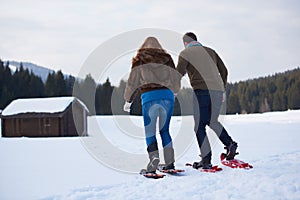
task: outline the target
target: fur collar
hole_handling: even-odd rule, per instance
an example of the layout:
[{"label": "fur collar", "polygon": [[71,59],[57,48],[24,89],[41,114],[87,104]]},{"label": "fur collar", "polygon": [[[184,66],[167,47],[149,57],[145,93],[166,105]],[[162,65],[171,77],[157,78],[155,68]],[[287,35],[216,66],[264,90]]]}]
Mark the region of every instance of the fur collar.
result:
[{"label": "fur collar", "polygon": [[140,49],[138,52],[138,53],[134,59],[133,57],[133,66],[149,63],[153,63],[164,64],[168,63],[171,59],[171,56],[163,50],[159,49],[148,48],[146,49]]}]

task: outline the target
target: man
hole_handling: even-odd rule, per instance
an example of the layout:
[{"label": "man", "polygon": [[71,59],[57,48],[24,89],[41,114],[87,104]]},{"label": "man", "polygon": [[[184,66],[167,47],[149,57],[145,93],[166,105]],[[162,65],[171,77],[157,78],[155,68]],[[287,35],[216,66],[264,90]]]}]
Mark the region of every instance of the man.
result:
[{"label": "man", "polygon": [[236,154],[237,145],[228,134],[226,130],[218,120],[219,114],[223,99],[223,95],[226,85],[228,72],[223,62],[216,52],[212,49],[204,46],[197,41],[197,37],[194,33],[188,32],[183,37],[185,49],[180,53],[177,68],[178,72],[184,75],[187,73],[189,77],[191,85],[194,91],[194,99],[193,103],[195,126],[195,131],[201,155],[199,156],[202,158],[200,162],[194,162],[194,167],[197,168],[209,169],[212,167],[211,162],[212,153],[209,141],[207,137],[206,126],[209,126],[217,135],[227,150],[226,159],[229,160],[233,159]]}]

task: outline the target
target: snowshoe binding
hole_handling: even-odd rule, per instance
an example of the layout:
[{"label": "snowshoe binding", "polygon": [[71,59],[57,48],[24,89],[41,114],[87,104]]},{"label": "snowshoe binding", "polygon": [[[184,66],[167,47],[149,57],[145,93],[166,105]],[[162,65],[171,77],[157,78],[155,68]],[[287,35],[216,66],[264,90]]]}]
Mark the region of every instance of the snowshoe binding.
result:
[{"label": "snowshoe binding", "polygon": [[253,166],[246,162],[242,161],[238,159],[234,159],[236,158],[234,157],[240,153],[236,152],[237,146],[238,146],[236,142],[233,141],[230,145],[224,148],[225,149],[227,150],[226,153],[222,153],[220,156],[221,162],[222,164],[231,168],[238,168],[249,169],[253,168]]},{"label": "snowshoe binding", "polygon": [[160,172],[174,175],[180,173],[185,172],[185,170],[181,169],[175,169],[175,167],[173,163],[170,164],[166,166],[165,164],[160,164],[158,165],[158,169]]},{"label": "snowshoe binding", "polygon": [[154,171],[155,172],[149,172],[145,169],[143,169],[140,171],[140,175],[142,175],[147,178],[159,179],[164,177],[166,175],[162,174],[159,174]]},{"label": "snowshoe binding", "polygon": [[231,160],[235,158],[234,157],[240,153],[236,152],[238,146],[236,142],[232,141],[229,146],[223,148],[226,149],[226,155],[225,159],[227,160]]},{"label": "snowshoe binding", "polygon": [[201,172],[206,172],[213,173],[217,172],[222,171],[222,168],[221,168],[216,165],[214,166],[211,164],[202,165],[201,162],[194,162],[193,164],[187,163],[186,162],[186,166],[188,166],[192,167],[197,170]]}]

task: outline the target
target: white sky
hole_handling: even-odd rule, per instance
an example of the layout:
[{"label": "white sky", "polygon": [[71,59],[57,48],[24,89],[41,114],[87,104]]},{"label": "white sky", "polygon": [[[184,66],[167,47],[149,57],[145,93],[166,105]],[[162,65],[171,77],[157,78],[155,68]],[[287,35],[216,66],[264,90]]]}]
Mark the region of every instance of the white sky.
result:
[{"label": "white sky", "polygon": [[[45,0],[41,1],[27,0],[0,0],[0,59],[5,60],[27,61],[56,70],[60,69],[65,73],[77,75],[86,59],[99,45],[124,32],[145,28],[167,29],[183,34],[188,31],[195,32],[200,42],[205,45],[214,48],[222,58],[229,71],[229,81],[232,82],[272,74],[300,66],[300,44],[299,40],[300,30],[300,0],[268,0],[264,1],[258,0],[245,1],[237,0],[218,0],[212,1],[192,0],[188,1],[176,0],[155,0],[149,1],[129,0],[125,1],[117,0],[111,1],[92,0],[88,1],[76,0]],[[114,63],[121,65],[130,65],[132,54],[126,59],[122,58]],[[118,75],[112,80],[118,82]],[[129,70],[130,66],[126,66],[123,70]]]}]

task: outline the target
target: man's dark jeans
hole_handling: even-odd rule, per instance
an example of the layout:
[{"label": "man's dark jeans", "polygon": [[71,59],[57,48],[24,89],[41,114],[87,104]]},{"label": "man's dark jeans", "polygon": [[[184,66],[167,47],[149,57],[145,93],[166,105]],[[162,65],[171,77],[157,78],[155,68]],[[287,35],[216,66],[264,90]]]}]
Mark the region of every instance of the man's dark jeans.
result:
[{"label": "man's dark jeans", "polygon": [[218,137],[225,146],[229,146],[232,141],[232,139],[228,134],[226,130],[218,120],[219,115],[222,104],[223,95],[223,91],[207,90],[194,90],[193,106],[194,112],[195,127],[194,128],[196,135],[201,154],[202,159],[210,162],[211,158],[211,147],[207,137],[206,128],[207,125],[216,133]]}]

